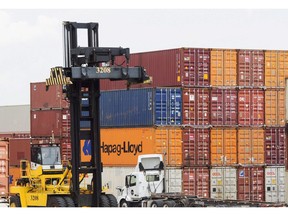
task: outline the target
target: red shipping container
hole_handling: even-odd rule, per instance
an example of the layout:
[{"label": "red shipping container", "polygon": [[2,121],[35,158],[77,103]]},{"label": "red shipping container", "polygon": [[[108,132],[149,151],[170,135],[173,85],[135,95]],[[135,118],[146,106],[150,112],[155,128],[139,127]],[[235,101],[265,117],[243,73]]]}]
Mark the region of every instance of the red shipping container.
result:
[{"label": "red shipping container", "polygon": [[183,148],[183,165],[186,166],[197,166],[210,165],[210,134],[209,129],[199,128],[184,128],[182,132]]},{"label": "red shipping container", "polygon": [[[179,49],[174,49],[137,53],[131,54],[130,59],[129,66],[141,66],[145,68],[148,75],[152,77],[153,81],[151,85],[143,84],[132,85],[131,88],[156,87],[178,87],[182,86],[197,87],[204,86],[209,87],[210,83],[210,49],[182,48],[177,48]],[[101,90],[126,89],[127,87],[127,81],[119,81],[101,80]],[[115,61],[119,66],[125,61],[124,57],[117,57]],[[162,77],[165,76],[165,79]]]},{"label": "red shipping container", "polygon": [[264,171],[263,167],[242,167],[238,168],[238,182],[238,197],[236,197],[240,200],[263,201],[264,201],[265,197],[264,188]]},{"label": "red shipping container", "polygon": [[240,86],[253,87],[264,87],[265,83],[264,82],[264,70],[265,66],[264,57],[264,51],[260,50],[239,50],[238,53],[238,85]]},{"label": "red shipping container", "polygon": [[182,97],[183,103],[182,101],[183,106],[182,110],[183,114],[183,125],[197,125],[206,126],[210,125],[210,97],[209,90],[205,88],[184,88],[182,92]]},{"label": "red shipping container", "polygon": [[7,197],[9,192],[9,142],[5,140],[0,140],[0,197]]},{"label": "red shipping container", "polygon": [[14,133],[12,132],[8,133],[0,133],[0,139],[3,138],[8,138],[6,139],[11,138],[30,138],[30,133],[24,133],[26,132],[21,133],[17,132]]},{"label": "red shipping container", "polygon": [[185,195],[189,195],[207,198],[211,197],[210,196],[210,189],[209,191],[210,186],[209,182],[210,182],[210,174],[208,167],[186,167],[184,168],[183,169],[183,192]]},{"label": "red shipping container", "polygon": [[264,124],[264,90],[256,89],[240,89],[238,93],[238,124],[241,126],[263,126]]},{"label": "red shipping container", "polygon": [[285,165],[286,147],[286,140],[285,127],[272,127],[270,128],[266,128],[265,131],[265,164],[270,165]]},{"label": "red shipping container", "polygon": [[53,110],[37,110],[31,111],[31,136],[34,137],[47,137],[52,136],[52,134],[57,137],[70,137],[70,113],[68,109],[57,109]]},{"label": "red shipping container", "polygon": [[30,143],[30,138],[10,138],[9,141],[9,158],[10,160],[9,165],[12,166],[20,166],[20,160],[31,160]]},{"label": "red shipping container", "polygon": [[39,82],[37,83],[30,83],[30,109],[33,110],[43,109],[60,108],[69,108],[69,103],[65,98],[64,94],[62,92],[62,85],[57,85],[49,86],[49,90],[47,92],[46,90],[46,86],[45,82]]},{"label": "red shipping container", "polygon": [[237,113],[238,103],[237,90],[235,89],[212,89],[211,92],[211,124],[214,126],[228,126],[237,125]]}]

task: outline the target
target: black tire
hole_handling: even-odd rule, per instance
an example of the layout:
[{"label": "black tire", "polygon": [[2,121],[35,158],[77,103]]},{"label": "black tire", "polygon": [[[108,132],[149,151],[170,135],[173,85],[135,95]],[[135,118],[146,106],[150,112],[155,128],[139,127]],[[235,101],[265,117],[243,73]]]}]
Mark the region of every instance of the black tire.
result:
[{"label": "black tire", "polygon": [[163,207],[175,207],[176,206],[176,202],[172,200],[168,200],[164,202]]},{"label": "black tire", "polygon": [[21,202],[19,196],[14,195],[10,197],[10,207],[13,207],[11,208],[16,207],[21,207]]},{"label": "black tire", "polygon": [[48,198],[47,207],[66,207],[66,203],[63,197],[59,196],[49,196]]},{"label": "black tire", "polygon": [[109,201],[108,197],[104,194],[101,194],[100,197],[100,207],[110,207]]},{"label": "black tire", "polygon": [[164,204],[162,200],[156,200],[151,203],[151,207],[163,207],[163,203]]},{"label": "black tire", "polygon": [[63,196],[64,201],[65,199],[66,207],[75,207],[75,204],[72,198],[68,196]]},{"label": "black tire", "polygon": [[109,199],[109,203],[110,207],[118,207],[118,203],[116,197],[114,195],[110,194],[106,194],[107,198]]},{"label": "black tire", "polygon": [[123,208],[127,207],[130,207],[129,203],[125,200],[121,200],[120,203],[120,207],[125,207]]}]

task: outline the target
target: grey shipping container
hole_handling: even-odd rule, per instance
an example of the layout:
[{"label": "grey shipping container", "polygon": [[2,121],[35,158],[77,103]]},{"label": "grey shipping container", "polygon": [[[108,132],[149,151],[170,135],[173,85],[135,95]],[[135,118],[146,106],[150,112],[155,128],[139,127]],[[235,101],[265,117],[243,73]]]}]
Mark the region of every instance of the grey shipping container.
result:
[{"label": "grey shipping container", "polygon": [[285,202],[285,167],[283,166],[268,166],[270,167],[265,167],[265,201],[270,202]]},{"label": "grey shipping container", "polygon": [[171,125],[173,126],[181,124],[181,114],[182,112],[181,107],[182,101],[181,88],[144,88],[142,89],[121,90],[113,91],[105,91],[101,92],[100,103],[100,126],[104,128],[107,127],[138,127],[158,125],[165,125],[163,126]]}]

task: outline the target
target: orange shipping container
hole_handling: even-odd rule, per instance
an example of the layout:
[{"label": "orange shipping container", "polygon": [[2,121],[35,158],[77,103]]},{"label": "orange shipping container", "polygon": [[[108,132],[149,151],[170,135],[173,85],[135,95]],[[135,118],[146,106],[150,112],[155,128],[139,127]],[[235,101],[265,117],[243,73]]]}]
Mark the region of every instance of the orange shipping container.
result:
[{"label": "orange shipping container", "polygon": [[264,129],[248,128],[242,128],[238,129],[238,163],[244,165],[254,164],[261,165],[259,164],[264,164]]},{"label": "orange shipping container", "polygon": [[228,165],[232,165],[237,164],[237,131],[236,129],[224,128],[226,129],[220,128],[212,128],[211,131],[211,165],[221,165],[219,166]]},{"label": "orange shipping container", "polygon": [[265,93],[265,124],[268,126],[285,126],[285,90],[277,90],[273,89],[275,90],[266,90]]},{"label": "orange shipping container", "polygon": [[268,50],[270,51],[265,51],[265,86],[269,88],[270,87],[280,87],[285,88],[285,79],[287,71],[288,65],[288,52],[286,51],[274,51]]},{"label": "orange shipping container", "polygon": [[[137,157],[141,154],[145,154],[162,153],[166,159],[166,166],[182,166],[182,134],[181,129],[169,127],[160,127],[158,128],[125,128],[101,129],[101,158],[104,166],[136,166],[137,162]],[[91,147],[89,140],[81,140],[81,161],[89,161],[91,157]]]},{"label": "orange shipping container", "polygon": [[237,54],[236,50],[225,50],[217,49],[215,50],[211,50],[210,55],[211,53],[211,58],[210,62],[211,68],[211,85],[214,86],[236,86],[237,84],[236,79],[237,75],[236,71],[237,65]]}]

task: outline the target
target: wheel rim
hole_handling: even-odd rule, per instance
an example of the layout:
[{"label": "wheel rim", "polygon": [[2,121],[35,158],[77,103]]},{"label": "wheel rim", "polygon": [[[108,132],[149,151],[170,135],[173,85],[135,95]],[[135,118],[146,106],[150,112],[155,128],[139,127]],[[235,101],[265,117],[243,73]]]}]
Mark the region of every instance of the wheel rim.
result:
[{"label": "wheel rim", "polygon": [[121,207],[128,207],[128,206],[127,202],[123,201],[125,202],[122,202]]}]

